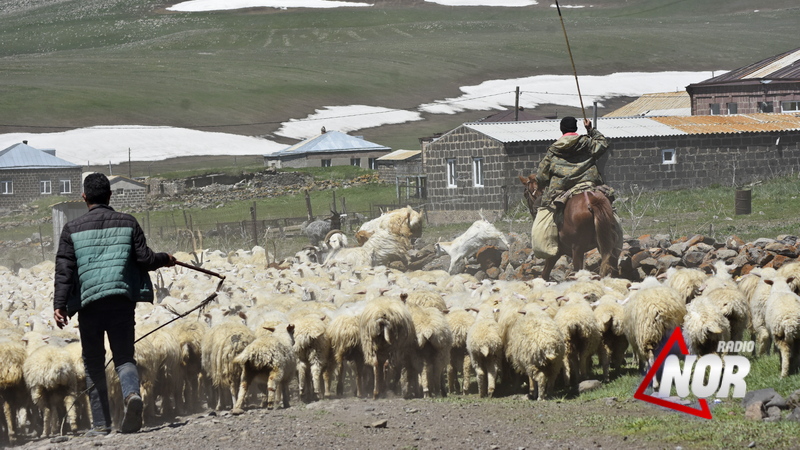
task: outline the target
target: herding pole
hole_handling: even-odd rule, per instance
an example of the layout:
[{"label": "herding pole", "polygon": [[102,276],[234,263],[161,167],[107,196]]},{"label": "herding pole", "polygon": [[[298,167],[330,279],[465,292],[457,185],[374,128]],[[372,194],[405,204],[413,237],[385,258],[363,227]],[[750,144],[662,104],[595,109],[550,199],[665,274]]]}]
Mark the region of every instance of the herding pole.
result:
[{"label": "herding pole", "polygon": [[568,52],[572,66],[575,79],[580,102],[583,116],[584,120],[586,120],[586,115],[584,105],[582,99],[577,73],[574,62],[565,27],[558,0],[555,1],[562,28],[567,46]]}]

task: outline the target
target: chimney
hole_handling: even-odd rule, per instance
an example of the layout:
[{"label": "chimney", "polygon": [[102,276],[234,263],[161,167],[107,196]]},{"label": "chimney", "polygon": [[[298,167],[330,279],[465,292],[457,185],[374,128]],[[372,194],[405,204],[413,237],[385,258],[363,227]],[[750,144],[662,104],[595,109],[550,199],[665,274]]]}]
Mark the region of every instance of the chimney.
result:
[{"label": "chimney", "polygon": [[27,140],[23,140],[22,143],[26,145],[28,144],[28,141]]}]

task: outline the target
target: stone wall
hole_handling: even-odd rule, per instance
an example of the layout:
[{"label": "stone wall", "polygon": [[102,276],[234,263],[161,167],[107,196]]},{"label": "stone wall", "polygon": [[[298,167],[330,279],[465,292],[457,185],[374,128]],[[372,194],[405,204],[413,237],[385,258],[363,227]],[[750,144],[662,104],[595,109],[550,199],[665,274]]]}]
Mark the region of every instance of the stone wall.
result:
[{"label": "stone wall", "polygon": [[[81,167],[72,168],[46,169],[26,169],[0,170],[0,181],[13,181],[13,193],[0,195],[0,208],[15,208],[21,205],[43,197],[67,196],[79,199],[82,191],[81,174]],[[51,185],[50,194],[42,194],[40,184],[41,180],[49,180]],[[61,180],[70,180],[70,192],[61,192]]]},{"label": "stone wall", "polygon": [[[712,115],[710,104],[719,104],[719,114],[727,115],[727,103],[736,103],[737,114],[746,114],[766,112],[782,113],[781,101],[800,101],[800,83],[777,82],[767,84],[713,85],[698,85],[689,90],[691,98],[691,107],[692,115]],[[765,101],[771,103],[772,110],[762,110],[762,105]]]},{"label": "stone wall", "polygon": [[123,193],[113,193],[110,202],[110,206],[116,210],[123,211],[128,208],[142,206],[146,204],[146,189],[142,188],[143,189],[125,189]]},{"label": "stone wall", "polygon": [[[598,163],[606,183],[618,190],[627,191],[632,188],[651,190],[666,190],[701,187],[715,184],[736,186],[794,172],[800,169],[800,130],[757,133],[688,135],[681,136],[613,139],[611,149]],[[440,212],[488,210],[503,211],[517,204],[522,199],[522,186],[517,177],[534,173],[550,142],[530,142],[502,144],[468,128],[462,126],[429,145],[426,156],[428,181],[429,219],[436,224],[447,220],[454,215]],[[472,187],[471,160],[480,156],[484,157],[484,188]],[[455,188],[448,188],[446,179],[446,161],[455,157],[457,172],[467,176],[460,177]],[[669,152],[673,159],[664,160]]]}]

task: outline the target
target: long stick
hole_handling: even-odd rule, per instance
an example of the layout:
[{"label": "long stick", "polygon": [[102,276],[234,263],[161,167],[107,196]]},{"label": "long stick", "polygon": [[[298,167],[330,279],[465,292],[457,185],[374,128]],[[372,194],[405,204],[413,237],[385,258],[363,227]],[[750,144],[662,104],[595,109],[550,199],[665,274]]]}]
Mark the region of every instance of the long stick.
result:
[{"label": "long stick", "polygon": [[198,271],[208,275],[216,277],[224,280],[225,276],[209,270],[198,267],[185,263],[178,261],[176,261],[176,265]]},{"label": "long stick", "polygon": [[575,79],[580,102],[583,116],[584,120],[586,120],[586,114],[581,94],[580,87],[578,80],[577,72],[575,66],[565,27],[558,0],[555,1],[562,28],[565,38],[567,46],[568,52],[572,66]]}]

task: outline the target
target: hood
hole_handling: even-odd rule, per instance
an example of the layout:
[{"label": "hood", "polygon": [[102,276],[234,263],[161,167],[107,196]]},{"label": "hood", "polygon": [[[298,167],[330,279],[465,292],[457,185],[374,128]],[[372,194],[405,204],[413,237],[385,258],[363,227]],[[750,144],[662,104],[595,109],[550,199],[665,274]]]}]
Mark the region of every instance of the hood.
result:
[{"label": "hood", "polygon": [[580,135],[565,135],[560,138],[551,145],[551,150],[558,156],[564,157],[573,155],[578,148],[577,144],[580,138]]}]

